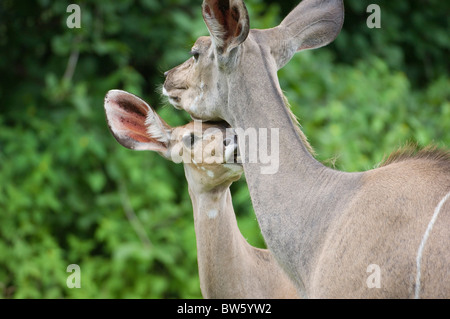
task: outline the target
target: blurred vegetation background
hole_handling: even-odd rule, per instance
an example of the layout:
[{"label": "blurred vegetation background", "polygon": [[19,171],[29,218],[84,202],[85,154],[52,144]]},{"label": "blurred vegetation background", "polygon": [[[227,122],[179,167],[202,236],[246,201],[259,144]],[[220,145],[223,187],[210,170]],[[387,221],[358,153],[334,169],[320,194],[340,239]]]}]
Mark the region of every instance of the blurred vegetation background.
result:
[{"label": "blurred vegetation background", "polygon": [[[200,13],[201,0],[173,0],[75,1],[81,8],[81,29],[69,29],[66,25],[68,1],[27,1],[1,0],[0,8],[0,298],[200,298],[192,209],[182,166],[171,163],[150,152],[133,152],[120,146],[109,133],[104,117],[103,100],[107,91],[114,88],[126,90],[144,98],[174,127],[190,121],[188,115],[167,105],[159,93],[165,71],[189,58],[188,51],[198,36],[208,34]],[[373,168],[390,152],[408,141],[424,145],[433,142],[444,147],[450,145],[449,58],[450,54],[449,23],[450,2],[438,0],[346,0],[346,18],[343,30],[334,43],[318,50],[299,53],[279,74],[280,82],[321,161],[340,170],[353,171]],[[275,26],[300,1],[246,0],[253,29]],[[263,246],[244,179],[232,185],[233,199],[241,230],[251,243],[259,247]],[[368,29],[366,7],[373,2],[381,6],[381,29]],[[69,289],[66,284],[68,264],[78,264],[81,269],[81,288]]]}]

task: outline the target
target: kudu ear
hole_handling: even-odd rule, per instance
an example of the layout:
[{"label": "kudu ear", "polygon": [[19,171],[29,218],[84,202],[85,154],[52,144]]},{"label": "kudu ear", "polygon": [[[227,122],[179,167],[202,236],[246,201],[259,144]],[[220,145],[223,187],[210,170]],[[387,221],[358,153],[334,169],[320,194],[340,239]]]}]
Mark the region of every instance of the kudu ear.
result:
[{"label": "kudu ear", "polygon": [[250,30],[250,28],[248,12],[243,0],[204,0],[202,7],[203,18],[208,28],[214,44],[218,53],[221,54],[226,54],[246,40]]},{"label": "kudu ear", "polygon": [[171,127],[163,121],[147,103],[138,97],[125,91],[117,90],[110,90],[105,97],[104,106],[108,125],[113,135],[120,144],[127,148],[135,150],[149,150],[164,153],[167,151],[170,138]]},{"label": "kudu ear", "polygon": [[278,68],[280,68],[288,62],[297,51],[308,49],[315,49],[326,45],[333,41],[339,33],[342,27],[344,19],[344,9],[343,0],[303,0],[281,23],[277,28],[267,30],[272,39],[271,44],[278,47],[273,47],[272,51],[277,61]]}]

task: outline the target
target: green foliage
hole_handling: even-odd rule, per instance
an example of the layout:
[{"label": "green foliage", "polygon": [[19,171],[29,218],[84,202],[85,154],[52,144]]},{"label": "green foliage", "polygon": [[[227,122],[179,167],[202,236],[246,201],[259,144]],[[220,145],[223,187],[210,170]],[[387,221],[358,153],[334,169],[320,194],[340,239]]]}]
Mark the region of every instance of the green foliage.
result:
[{"label": "green foliage", "polygon": [[[0,297],[8,298],[200,298],[192,209],[182,166],[171,163],[152,153],[130,151],[120,146],[109,133],[103,113],[103,99],[107,91],[114,88],[127,90],[148,100],[169,124],[174,126],[186,123],[190,116],[169,106],[164,107],[157,89],[164,81],[163,72],[184,61],[195,39],[208,33],[201,18],[199,0],[175,0],[79,1],[82,12],[82,29],[70,29],[66,27],[68,1],[43,0],[28,2],[5,0],[0,2],[0,148]],[[432,1],[424,10],[414,2],[382,2],[382,30],[370,30],[365,26],[365,4],[355,0],[347,4],[349,16],[342,34],[333,45],[319,50],[299,53],[279,74],[280,82],[320,159],[340,169],[352,171],[370,169],[392,150],[409,140],[425,144],[433,141],[442,145],[450,145],[450,116],[448,62],[448,21],[440,17],[448,10],[448,3]],[[263,246],[244,179],[232,185],[233,199],[241,230],[252,245]],[[271,27],[281,20],[279,3],[260,0],[247,0],[253,28]],[[68,264],[78,264],[81,268],[81,289],[69,289],[66,285]],[[418,36],[418,30],[429,30],[434,36]],[[402,21],[406,14],[411,20]]]},{"label": "green foliage", "polygon": [[[0,295],[9,298],[151,298],[200,297],[191,204],[188,195],[182,166],[169,163],[155,154],[132,152],[121,147],[108,131],[103,110],[103,99],[108,89],[121,88],[158,103],[158,95],[148,96],[144,91],[154,92],[163,79],[161,65],[175,65],[185,58],[182,48],[190,36],[192,14],[187,1],[172,1],[170,8],[156,1],[82,2],[82,28],[70,30],[65,26],[67,2],[41,1],[25,5],[19,2],[3,1],[1,5],[1,89],[2,103],[0,139]],[[74,263],[81,266],[82,289],[68,289],[66,266]],[[169,107],[160,111],[172,126],[185,123],[188,116]]]},{"label": "green foliage", "polygon": [[[416,0],[400,1],[380,0],[376,1],[370,0],[345,0],[344,4],[345,8],[345,19],[343,29],[336,40],[326,48],[334,52],[338,61],[352,65],[361,59],[366,59],[375,55],[384,61],[390,69],[403,71],[408,77],[414,87],[421,87],[432,81],[444,76],[448,76],[449,65],[450,43],[448,39],[449,21],[448,14],[450,7],[448,1],[434,0]],[[381,12],[381,29],[371,29],[366,26],[366,22],[371,12],[366,12],[370,3],[379,5]],[[287,15],[297,3],[297,1],[286,1],[268,0],[267,2],[280,3],[282,16]]]},{"label": "green foliage", "polygon": [[[353,63],[356,59],[367,58],[374,54],[384,61],[391,69],[403,71],[411,81],[412,86],[421,87],[432,81],[444,76],[448,76],[449,64],[450,43],[448,39],[449,19],[447,14],[450,8],[448,2],[437,0],[424,1],[420,0],[398,1],[381,0],[375,2],[371,0],[363,0],[359,1],[345,1],[346,13],[345,30],[335,43],[336,52],[342,61]],[[381,10],[381,29],[360,28],[359,26],[365,23],[369,13],[365,13],[367,6],[372,3],[377,3]]]},{"label": "green foliage", "polygon": [[422,145],[435,143],[441,146],[450,145],[449,89],[450,81],[448,77],[442,77],[431,83],[422,91],[412,90],[410,81],[403,72],[390,70],[385,62],[374,56],[360,61],[353,66],[334,64],[328,52],[308,51],[297,55],[280,73],[281,84],[293,108],[294,113],[299,117],[304,131],[317,153],[319,158],[327,164],[346,171],[355,171],[371,169],[392,151],[409,141]]}]

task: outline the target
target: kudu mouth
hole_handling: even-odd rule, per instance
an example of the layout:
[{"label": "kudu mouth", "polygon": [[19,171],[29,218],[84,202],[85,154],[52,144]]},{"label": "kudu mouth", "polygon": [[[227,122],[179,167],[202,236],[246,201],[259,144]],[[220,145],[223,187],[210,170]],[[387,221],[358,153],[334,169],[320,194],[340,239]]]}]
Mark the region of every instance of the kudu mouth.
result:
[{"label": "kudu mouth", "polygon": [[169,103],[173,105],[176,109],[181,109],[181,94],[188,89],[188,86],[184,85],[180,85],[175,82],[171,77],[171,75],[174,69],[171,70],[166,72],[165,71],[164,75],[166,79],[162,87],[162,92],[163,96],[167,97],[169,101]]},{"label": "kudu mouth", "polygon": [[162,95],[166,97],[167,97],[169,103],[177,109],[179,110],[183,109],[181,107],[181,99],[180,94],[176,94],[172,91],[177,91],[186,90],[186,88],[171,88],[167,89],[166,87],[166,83],[165,82],[162,88]]}]

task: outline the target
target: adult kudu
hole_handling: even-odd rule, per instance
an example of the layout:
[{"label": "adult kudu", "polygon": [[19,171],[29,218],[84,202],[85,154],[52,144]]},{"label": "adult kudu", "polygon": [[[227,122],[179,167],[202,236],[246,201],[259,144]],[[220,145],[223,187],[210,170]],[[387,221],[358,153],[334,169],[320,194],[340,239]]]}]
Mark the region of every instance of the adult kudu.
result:
[{"label": "adult kudu", "polygon": [[[189,112],[193,118],[205,120],[223,119],[235,128],[279,129],[279,170],[274,174],[261,174],[262,163],[250,163],[244,160],[244,170],[257,219],[268,247],[296,285],[303,297],[354,297],[373,298],[450,297],[450,156],[448,152],[427,148],[417,152],[406,150],[396,152],[379,168],[365,172],[351,173],[337,171],[324,166],[314,158],[308,150],[308,145],[288,107],[278,81],[277,71],[287,63],[297,51],[318,48],[333,41],[343,26],[344,12],[342,0],[304,0],[275,28],[263,30],[250,30],[247,10],[242,0],[203,0],[202,15],[211,36],[197,39],[191,51],[193,57],[166,73],[163,92],[175,107]],[[367,284],[372,264],[379,266],[379,284],[375,288]]]}]

